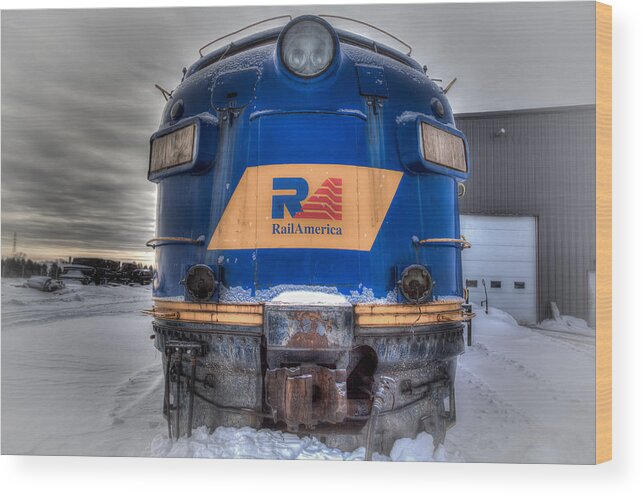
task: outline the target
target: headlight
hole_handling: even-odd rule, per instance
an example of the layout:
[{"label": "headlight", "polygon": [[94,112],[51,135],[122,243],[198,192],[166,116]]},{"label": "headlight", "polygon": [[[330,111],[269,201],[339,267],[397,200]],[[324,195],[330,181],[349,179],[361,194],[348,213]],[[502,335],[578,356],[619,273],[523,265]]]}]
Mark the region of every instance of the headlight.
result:
[{"label": "headlight", "polygon": [[460,137],[440,129],[425,122],[421,122],[421,131],[424,160],[440,165],[462,172],[467,173],[467,167],[466,152],[464,140]]},{"label": "headlight", "polygon": [[[150,181],[159,182],[169,175],[179,174],[188,172],[193,173],[203,172],[213,164],[216,157],[218,138],[218,121],[212,114],[204,113],[196,116],[190,116],[153,134],[150,139],[150,147],[148,177]],[[174,117],[181,118],[184,111],[183,105],[179,101],[174,104],[171,111]]]},{"label": "headlight", "polygon": [[192,124],[157,138],[153,140],[151,144],[150,163],[150,173],[152,173],[172,167],[192,162],[194,155],[196,132],[196,124]]},{"label": "headlight", "polygon": [[421,265],[411,265],[403,271],[399,285],[402,296],[408,301],[415,303],[420,303],[426,301],[431,295],[433,284],[432,279],[427,269]]},{"label": "headlight", "polygon": [[331,65],[335,50],[335,40],[329,29],[320,22],[312,20],[300,20],[287,27],[281,43],[281,59],[288,69],[297,75],[303,77],[311,77],[319,75]]},{"label": "headlight", "polygon": [[213,271],[208,266],[199,264],[193,266],[188,270],[185,282],[185,286],[189,295],[193,300],[202,301],[210,299],[214,293],[217,283]]}]

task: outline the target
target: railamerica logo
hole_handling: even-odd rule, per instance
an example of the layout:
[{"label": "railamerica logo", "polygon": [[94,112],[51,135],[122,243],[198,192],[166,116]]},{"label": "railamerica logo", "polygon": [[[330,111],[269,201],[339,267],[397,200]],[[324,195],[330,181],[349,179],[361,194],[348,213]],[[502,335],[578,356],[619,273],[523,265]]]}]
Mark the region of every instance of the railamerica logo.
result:
[{"label": "railamerica logo", "polygon": [[403,176],[403,172],[364,166],[312,163],[300,164],[274,164],[248,167],[237,185],[213,233],[208,246],[208,250],[237,249],[326,249],[370,251]]},{"label": "railamerica logo", "polygon": [[[286,210],[294,221],[305,220],[304,222],[272,223],[272,234],[279,235],[295,235],[297,234],[342,236],[342,226],[332,225],[332,221],[342,221],[342,179],[334,177],[328,178],[308,197],[309,185],[307,180],[301,177],[283,178],[273,178],[272,219],[284,219]],[[329,220],[326,225],[313,224],[305,223],[306,219],[323,220]],[[285,190],[293,192],[289,194],[283,194]]]}]

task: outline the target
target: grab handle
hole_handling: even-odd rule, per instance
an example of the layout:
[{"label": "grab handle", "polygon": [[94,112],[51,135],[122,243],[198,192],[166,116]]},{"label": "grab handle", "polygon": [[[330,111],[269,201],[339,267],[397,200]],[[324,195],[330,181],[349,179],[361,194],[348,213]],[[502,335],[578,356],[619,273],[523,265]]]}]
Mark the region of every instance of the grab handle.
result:
[{"label": "grab handle", "polygon": [[413,239],[413,243],[416,244],[422,245],[436,243],[451,243],[460,244],[462,249],[466,249],[471,248],[471,243],[466,240],[462,235],[460,239],[454,238],[432,238],[420,240],[418,237],[414,236]]},{"label": "grab handle", "polygon": [[203,244],[205,240],[205,236],[202,235],[195,239],[184,237],[161,237],[153,238],[146,242],[146,246],[153,248],[160,246],[171,244],[187,244],[198,245]]}]

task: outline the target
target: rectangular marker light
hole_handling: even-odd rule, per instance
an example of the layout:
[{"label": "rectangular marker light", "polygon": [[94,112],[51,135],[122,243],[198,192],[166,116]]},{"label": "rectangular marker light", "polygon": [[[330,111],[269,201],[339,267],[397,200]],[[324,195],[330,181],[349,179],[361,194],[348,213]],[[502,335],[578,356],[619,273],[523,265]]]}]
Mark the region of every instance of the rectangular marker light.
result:
[{"label": "rectangular marker light", "polygon": [[192,162],[194,155],[194,150],[196,135],[196,124],[192,124],[155,139],[151,144],[150,163],[150,173],[152,173],[176,166]]},{"label": "rectangular marker light", "polygon": [[450,133],[437,128],[425,122],[421,122],[421,130],[424,160],[465,173],[467,172],[467,165],[465,144],[463,139]]}]

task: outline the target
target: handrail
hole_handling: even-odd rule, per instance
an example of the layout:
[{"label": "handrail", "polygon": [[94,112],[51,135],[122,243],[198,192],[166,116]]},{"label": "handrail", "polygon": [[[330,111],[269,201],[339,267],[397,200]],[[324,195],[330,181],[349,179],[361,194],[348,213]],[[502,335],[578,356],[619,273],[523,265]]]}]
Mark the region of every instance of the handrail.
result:
[{"label": "handrail", "polygon": [[146,246],[154,248],[167,244],[192,244],[196,245],[203,244],[205,240],[205,236],[202,235],[195,239],[184,237],[158,237],[150,239],[146,242]]},{"label": "handrail", "polygon": [[459,239],[455,238],[432,238],[420,240],[416,237],[413,238],[413,242],[420,245],[424,244],[437,243],[451,243],[462,244],[461,249],[466,249],[471,248],[471,243],[469,242],[463,236]]},{"label": "handrail", "polygon": [[469,321],[473,319],[476,315],[475,313],[462,311],[457,318],[452,318],[449,316],[441,313],[437,315],[437,322],[454,322]]},{"label": "handrail", "polygon": [[175,311],[162,311],[154,308],[152,309],[145,309],[141,311],[144,315],[149,315],[155,317],[169,319],[178,319],[179,313]]},{"label": "handrail", "polygon": [[199,55],[203,58],[203,50],[211,46],[215,43],[231,36],[235,35],[252,27],[268,22],[279,19],[287,18],[292,21],[292,15],[282,15],[266,19],[253,23],[235,31],[227,34],[212,41],[203,46],[199,50]]},{"label": "handrail", "polygon": [[412,52],[412,46],[397,37],[386,31],[373,25],[363,21],[353,18],[335,15],[322,14],[318,14],[319,17],[326,18],[332,18],[345,20],[355,22],[366,26],[376,30],[392,38],[397,41],[408,49],[408,53],[405,54],[408,56],[410,56]]}]

